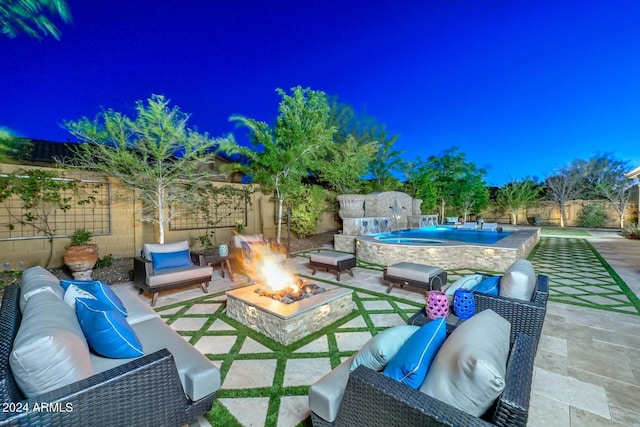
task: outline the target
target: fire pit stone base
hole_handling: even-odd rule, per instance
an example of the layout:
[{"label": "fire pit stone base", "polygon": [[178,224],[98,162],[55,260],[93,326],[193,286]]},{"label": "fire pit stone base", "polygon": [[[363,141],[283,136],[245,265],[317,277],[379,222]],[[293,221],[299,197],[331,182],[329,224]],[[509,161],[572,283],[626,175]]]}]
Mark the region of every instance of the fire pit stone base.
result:
[{"label": "fire pit stone base", "polygon": [[286,304],[258,294],[254,290],[260,285],[254,285],[233,290],[227,292],[227,315],[233,319],[265,335],[284,345],[288,345],[323,328],[328,325],[349,314],[353,310],[352,290],[338,287],[327,287],[327,291],[290,304]]}]

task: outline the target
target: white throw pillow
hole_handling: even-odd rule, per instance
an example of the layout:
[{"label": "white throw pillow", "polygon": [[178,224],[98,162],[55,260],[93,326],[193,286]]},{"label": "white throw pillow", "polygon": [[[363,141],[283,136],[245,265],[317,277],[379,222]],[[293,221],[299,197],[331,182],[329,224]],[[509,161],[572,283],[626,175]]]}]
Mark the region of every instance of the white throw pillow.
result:
[{"label": "white throw pillow", "polygon": [[70,284],[65,292],[64,297],[64,302],[70,306],[75,312],[76,298],[81,298],[96,299],[96,297],[89,292],[81,288],[74,284]]},{"label": "white throw pillow", "polygon": [[531,262],[525,259],[518,259],[506,270],[500,281],[499,288],[499,295],[502,296],[527,301],[531,301],[536,284],[534,268]]},{"label": "white throw pillow", "polygon": [[385,330],[379,333],[368,341],[356,355],[351,363],[350,370],[354,370],[360,365],[366,366],[376,371],[379,371],[385,368],[388,362],[392,359],[408,338],[421,328],[413,325],[400,325]]},{"label": "white throw pillow", "polygon": [[480,312],[458,326],[445,341],[436,356],[420,389],[424,393],[474,416],[480,416],[486,412],[504,389],[505,385],[506,366],[510,348],[510,322],[489,309]]}]

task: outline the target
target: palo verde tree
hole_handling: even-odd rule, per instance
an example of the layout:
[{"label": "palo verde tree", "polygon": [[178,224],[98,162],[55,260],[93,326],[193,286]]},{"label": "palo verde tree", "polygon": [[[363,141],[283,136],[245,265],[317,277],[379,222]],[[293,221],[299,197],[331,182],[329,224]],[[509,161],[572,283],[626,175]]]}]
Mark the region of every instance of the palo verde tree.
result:
[{"label": "palo verde tree", "polygon": [[60,39],[60,32],[55,24],[51,19],[49,15],[59,19],[66,23],[71,22],[71,16],[66,0],[13,0],[0,2],[0,28],[1,32],[9,37],[14,38],[20,33],[24,33],[39,40],[44,36],[51,36],[58,40]]},{"label": "palo verde tree", "polygon": [[264,122],[238,115],[231,116],[230,120],[249,129],[251,141],[254,148],[241,146],[233,142],[222,145],[228,154],[238,154],[248,161],[228,165],[230,169],[243,172],[260,185],[261,190],[266,193],[274,193],[278,204],[277,227],[277,241],[280,242],[284,202],[292,195],[298,193],[303,179],[313,171],[318,170],[318,160],[324,158],[328,147],[331,143],[335,129],[329,122],[329,107],[324,92],[299,87],[292,88],[290,95],[278,87],[276,91],[282,98],[278,108],[279,114],[273,128]]},{"label": "palo verde tree", "polygon": [[511,218],[511,224],[517,225],[517,218],[520,212],[540,204],[542,188],[535,178],[528,177],[522,180],[515,180],[499,188],[496,197],[496,204],[502,209],[510,214]]},{"label": "palo verde tree", "polygon": [[146,101],[136,102],[136,117],[132,119],[123,114],[110,109],[98,114],[94,121],[87,118],[65,122],[66,128],[83,143],[71,146],[76,157],[67,162],[70,166],[97,171],[121,180],[127,188],[134,190],[134,198],[142,201],[141,221],[156,225],[158,232],[158,242],[164,243],[166,229],[171,221],[182,213],[192,200],[194,193],[200,185],[209,185],[212,175],[213,154],[220,143],[229,141],[231,137],[212,139],[206,134],[201,134],[187,127],[188,116],[177,107],[169,107],[171,101],[160,95],[153,95]]}]

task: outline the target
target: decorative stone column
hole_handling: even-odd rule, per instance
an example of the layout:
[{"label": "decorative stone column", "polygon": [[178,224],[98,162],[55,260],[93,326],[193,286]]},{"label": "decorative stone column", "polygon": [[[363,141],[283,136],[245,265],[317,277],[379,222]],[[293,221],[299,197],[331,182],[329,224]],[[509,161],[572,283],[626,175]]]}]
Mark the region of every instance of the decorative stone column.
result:
[{"label": "decorative stone column", "polygon": [[336,197],[340,205],[339,214],[341,218],[359,218],[364,216],[364,209],[365,195],[357,194],[344,194]]}]

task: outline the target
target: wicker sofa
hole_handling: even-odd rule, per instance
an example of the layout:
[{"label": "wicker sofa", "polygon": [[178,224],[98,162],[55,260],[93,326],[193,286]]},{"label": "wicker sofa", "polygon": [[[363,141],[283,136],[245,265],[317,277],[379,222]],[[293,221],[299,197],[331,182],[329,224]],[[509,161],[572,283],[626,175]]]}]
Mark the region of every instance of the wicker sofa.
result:
[{"label": "wicker sofa", "polygon": [[[0,310],[0,391],[4,408],[0,415],[0,426],[28,425],[33,426],[63,425],[68,426],[105,425],[149,425],[182,426],[193,422],[212,408],[215,393],[220,386],[220,374],[218,368],[175,332],[146,304],[140,301],[134,293],[125,288],[115,291],[128,311],[127,321],[137,334],[144,347],[144,355],[136,358],[110,359],[91,353],[89,367],[93,374],[38,394],[26,397],[10,361],[20,329],[34,313],[27,310],[27,304],[42,298],[59,298],[48,291],[33,295],[25,303],[21,290],[25,289],[24,273],[22,286],[14,285],[6,287]],[[29,272],[54,287],[60,283],[45,269],[35,267],[39,270]],[[45,333],[45,341],[52,332],[48,329]],[[41,359],[50,360],[42,351]],[[44,319],[40,322],[46,326],[48,320]]]},{"label": "wicker sofa", "polygon": [[[423,393],[398,382],[362,365],[349,373],[346,386],[335,421],[329,422],[312,411],[311,419],[314,426],[341,426],[362,425],[373,426],[408,425],[441,426],[487,426],[491,425],[512,426],[526,426],[527,421],[535,354],[546,312],[546,305],[548,297],[548,278],[543,275],[537,275],[537,288],[531,301],[523,301],[474,292],[477,312],[491,309],[511,322],[510,350],[507,368],[505,388],[492,408],[481,418],[475,417]],[[426,318],[419,313],[409,319],[417,325],[423,324]],[[447,334],[455,330],[456,325],[447,325]],[[336,382],[345,381],[339,377]]]}]

